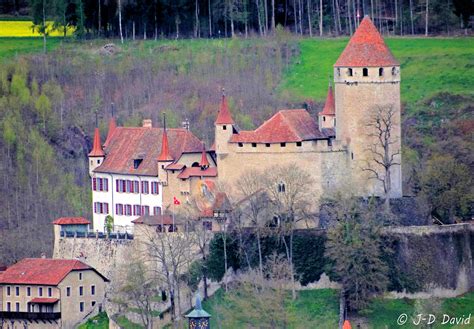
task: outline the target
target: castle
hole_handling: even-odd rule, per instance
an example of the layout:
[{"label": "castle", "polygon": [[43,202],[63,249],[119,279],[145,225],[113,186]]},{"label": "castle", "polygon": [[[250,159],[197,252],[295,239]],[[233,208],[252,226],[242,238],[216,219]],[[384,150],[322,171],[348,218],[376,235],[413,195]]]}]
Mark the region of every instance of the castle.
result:
[{"label": "castle", "polygon": [[400,103],[400,65],[388,48],[370,18],[365,17],[334,65],[334,92],[330,85],[323,111],[315,118],[305,109],[281,110],[255,130],[241,131],[233,119],[224,94],[215,123],[215,144],[206,151],[204,145],[192,132],[185,128],[172,129],[152,127],[151,120],[144,120],[142,127],[133,128],[117,127],[114,118],[110,119],[108,135],[105,142],[101,145],[99,130],[95,130],[93,148],[89,155],[89,170],[92,181],[94,216],[93,221],[94,230],[104,231],[105,216],[112,215],[116,226],[131,227],[133,220],[142,215],[159,215],[197,194],[209,192],[217,181],[232,187],[242,175],[251,170],[263,171],[275,165],[288,165],[297,166],[309,173],[315,181],[312,192],[315,200],[348,184],[354,194],[362,196],[383,196],[402,197]]}]

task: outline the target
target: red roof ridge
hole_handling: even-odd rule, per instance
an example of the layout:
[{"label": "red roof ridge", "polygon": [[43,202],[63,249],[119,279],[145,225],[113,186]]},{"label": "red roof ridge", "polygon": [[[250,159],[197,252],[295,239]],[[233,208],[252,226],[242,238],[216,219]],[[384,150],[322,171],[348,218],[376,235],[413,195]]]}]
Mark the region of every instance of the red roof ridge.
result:
[{"label": "red roof ridge", "polygon": [[100,140],[100,134],[99,129],[100,128],[96,127],[94,132],[93,147],[91,151],[88,156],[91,157],[101,157],[105,155],[105,154],[102,148]]},{"label": "red roof ridge", "polygon": [[72,225],[91,224],[91,222],[85,218],[81,217],[60,217],[62,218],[58,218],[52,222],[53,224],[58,225]]},{"label": "red roof ridge", "polygon": [[107,147],[110,142],[110,141],[112,138],[116,128],[117,128],[116,122],[114,117],[112,116],[109,121],[108,132],[106,139],[103,145],[105,147]]},{"label": "red roof ridge", "polygon": [[223,94],[222,97],[221,105],[216,119],[215,124],[234,124],[234,121],[232,117],[229,109],[227,100],[225,94]]},{"label": "red roof ridge", "polygon": [[326,101],[324,106],[323,111],[320,112],[319,115],[335,115],[335,102],[333,92],[332,85],[329,85]]},{"label": "red roof ridge", "polygon": [[401,65],[394,57],[390,50],[385,43],[383,38],[369,17],[366,15],[349,41],[347,45],[334,65],[336,67],[354,67],[373,66],[377,67],[382,66],[396,66]]},{"label": "red roof ridge", "polygon": [[167,135],[166,128],[163,130],[162,137],[162,146],[160,155],[159,155],[157,160],[166,162],[169,161],[173,161],[173,159],[170,154],[169,149],[168,139]]}]

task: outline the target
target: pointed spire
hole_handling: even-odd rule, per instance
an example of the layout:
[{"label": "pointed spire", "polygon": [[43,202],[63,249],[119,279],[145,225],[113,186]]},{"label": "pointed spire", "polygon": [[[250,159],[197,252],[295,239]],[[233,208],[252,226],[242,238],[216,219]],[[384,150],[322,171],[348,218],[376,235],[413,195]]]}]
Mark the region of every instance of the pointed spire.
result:
[{"label": "pointed spire", "polygon": [[104,148],[108,146],[111,140],[113,133],[114,133],[117,126],[114,114],[114,107],[115,107],[114,103],[111,103],[111,117],[109,121],[108,130],[107,136],[105,141],[103,145],[104,147]]},{"label": "pointed spire", "polygon": [[167,133],[166,128],[166,120],[165,113],[163,113],[163,118],[164,126],[163,130],[162,139],[161,152],[157,160],[160,161],[166,162],[170,161],[174,161],[170,154],[169,150],[169,146]]},{"label": "pointed spire", "polygon": [[215,124],[234,124],[228,105],[228,104],[225,93],[225,89],[223,87],[223,90],[222,99],[219,111],[216,119]]},{"label": "pointed spire", "polygon": [[328,93],[327,96],[326,100],[325,105],[322,112],[319,113],[319,115],[325,115],[334,116],[335,114],[335,101],[333,93],[333,91],[331,83],[329,83]]},{"label": "pointed spire", "polygon": [[334,65],[336,67],[362,67],[399,66],[399,62],[395,58],[385,43],[384,40],[375,26],[369,17],[370,16],[365,16],[344,50]]},{"label": "pointed spire", "polygon": [[210,165],[207,158],[207,153],[205,148],[205,144],[203,142],[203,147],[201,159],[200,164],[201,169],[204,170],[208,168],[209,168]]},{"label": "pointed spire", "polygon": [[99,128],[97,126],[95,129],[93,142],[93,146],[92,150],[89,154],[88,156],[91,157],[103,157],[105,154],[103,150],[101,145]]},{"label": "pointed spire", "polygon": [[345,320],[343,325],[343,329],[351,329],[352,327],[349,321],[350,320]]}]

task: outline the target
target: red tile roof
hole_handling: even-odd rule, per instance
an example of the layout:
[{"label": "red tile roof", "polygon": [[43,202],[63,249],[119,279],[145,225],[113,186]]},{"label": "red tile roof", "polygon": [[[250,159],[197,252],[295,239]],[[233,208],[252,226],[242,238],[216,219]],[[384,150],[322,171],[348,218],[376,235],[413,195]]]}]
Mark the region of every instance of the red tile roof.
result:
[{"label": "red tile roof", "polygon": [[72,225],[91,224],[91,222],[85,218],[81,217],[61,217],[52,222],[53,224],[58,225]]},{"label": "red tile roof", "polygon": [[44,285],[58,285],[71,271],[80,270],[92,270],[99,274],[105,281],[109,281],[93,268],[82,262],[77,260],[55,259],[31,258],[26,258],[7,268],[7,270],[3,272],[0,278],[0,284],[21,284]]},{"label": "red tile roof", "polygon": [[325,139],[329,137],[319,130],[316,122],[308,112],[304,109],[297,109],[293,110],[281,110],[255,130],[253,131],[241,131],[237,134],[232,135],[230,142],[259,143],[271,143],[294,142],[319,139]]},{"label": "red tile roof", "polygon": [[166,170],[180,170],[184,168],[185,166],[184,164],[178,163],[172,163],[165,167]]},{"label": "red tile roof", "polygon": [[201,156],[200,167],[203,167],[208,168],[210,166],[209,162],[207,158],[207,153],[205,149],[205,147],[203,144],[203,148]]},{"label": "red tile roof", "polygon": [[227,100],[225,95],[223,95],[222,98],[220,109],[217,116],[215,123],[216,124],[233,124],[234,122],[230,113]]},{"label": "red tile roof", "polygon": [[93,147],[90,153],[89,152],[89,157],[100,157],[105,155],[105,154],[102,148],[100,140],[100,133],[98,128],[95,128],[93,144]]},{"label": "red tile roof", "polygon": [[59,301],[59,299],[57,298],[44,298],[36,297],[38,298],[34,298],[28,303],[43,304],[53,304]]},{"label": "red tile roof", "polygon": [[319,113],[319,115],[334,116],[335,114],[335,102],[332,87],[330,84],[328,91],[327,97],[326,100],[325,105],[322,112]]},{"label": "red tile roof", "polygon": [[167,162],[169,161],[173,161],[173,159],[170,154],[167,133],[166,129],[164,129],[162,135],[161,153],[160,154],[157,159],[159,161]]},{"label": "red tile roof", "polygon": [[389,49],[386,45],[382,37],[368,16],[366,16],[362,21],[334,66],[339,67],[363,67],[398,66],[399,62],[394,57]]},{"label": "red tile roof", "polygon": [[109,121],[108,132],[106,139],[106,140],[103,145],[105,147],[107,147],[117,126],[116,123],[115,118],[113,117],[111,117]]},{"label": "red tile roof", "polygon": [[[104,161],[99,167],[95,169],[95,172],[157,176],[158,170],[157,159],[160,153],[162,146],[162,142],[163,128],[149,128],[137,127],[131,128],[121,127],[117,127],[106,150],[106,156]],[[177,129],[167,129],[167,134],[169,145],[169,151],[172,158],[178,159],[183,152],[201,152],[202,148],[202,142],[194,135],[189,130],[179,128]],[[134,168],[134,159],[143,159],[137,169]]]},{"label": "red tile roof", "polygon": [[[163,224],[164,225],[169,225],[173,224],[173,219],[171,215],[144,215],[132,221],[132,223],[137,224],[143,224],[151,226],[155,226]],[[177,222],[176,217],[175,219],[175,225]]]},{"label": "red tile roof", "polygon": [[190,177],[216,177],[217,175],[217,168],[215,167],[210,167],[204,170],[203,170],[199,167],[188,167],[190,168],[185,168],[177,177],[181,179],[187,179]]}]

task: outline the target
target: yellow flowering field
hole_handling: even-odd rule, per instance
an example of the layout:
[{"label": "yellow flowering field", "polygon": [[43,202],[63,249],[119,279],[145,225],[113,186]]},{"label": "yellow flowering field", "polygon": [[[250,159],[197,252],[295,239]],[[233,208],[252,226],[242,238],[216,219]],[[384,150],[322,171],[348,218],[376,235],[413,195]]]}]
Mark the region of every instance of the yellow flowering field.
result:
[{"label": "yellow flowering field", "polygon": [[[35,29],[34,33],[32,28],[33,24],[31,21],[0,21],[0,37],[37,37],[41,36]],[[53,30],[52,28],[53,22],[47,22],[48,28],[48,36],[62,36],[63,34],[62,30]],[[67,36],[73,34],[73,28],[68,28]]]}]

